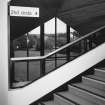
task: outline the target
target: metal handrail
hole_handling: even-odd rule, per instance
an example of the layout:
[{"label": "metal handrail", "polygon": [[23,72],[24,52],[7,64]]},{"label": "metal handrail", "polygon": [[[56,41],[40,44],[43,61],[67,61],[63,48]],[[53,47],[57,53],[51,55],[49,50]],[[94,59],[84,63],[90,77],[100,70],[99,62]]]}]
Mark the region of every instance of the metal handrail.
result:
[{"label": "metal handrail", "polygon": [[56,49],[56,50],[52,52],[47,54],[48,55],[43,56],[31,57],[19,57],[15,58],[17,57],[13,58],[10,58],[11,61],[14,62],[26,61],[30,61],[43,60],[61,51],[67,48],[68,47],[72,46],[72,45],[77,43],[82,40],[87,38],[97,32],[105,28],[105,26],[103,26],[85,35],[78,39],[63,46],[58,49]]}]

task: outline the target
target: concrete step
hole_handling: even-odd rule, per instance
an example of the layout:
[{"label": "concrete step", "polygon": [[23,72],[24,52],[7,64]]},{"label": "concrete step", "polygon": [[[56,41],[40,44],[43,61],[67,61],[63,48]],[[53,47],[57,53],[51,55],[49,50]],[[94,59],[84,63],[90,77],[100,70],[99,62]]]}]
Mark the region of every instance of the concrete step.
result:
[{"label": "concrete step", "polygon": [[75,83],[71,84],[71,85],[79,88],[85,90],[94,94],[102,97],[105,98],[105,91],[100,89],[98,89],[89,85],[87,85],[82,82],[80,83]]},{"label": "concrete step", "polygon": [[105,70],[99,69],[94,69],[94,75],[100,77],[104,78],[105,81]]},{"label": "concrete step", "polygon": [[[63,104],[58,104],[61,105],[67,105],[65,104],[64,104],[66,100],[67,101],[69,102],[67,103],[71,102],[75,104],[73,105],[97,105],[99,104],[92,103],[87,100],[84,99],[77,95],[71,93],[67,91],[65,92],[60,92],[55,95],[55,99],[58,100],[60,100],[58,101],[62,103]],[[71,104],[66,104],[69,105]],[[61,97],[62,97],[62,98],[61,99]]]},{"label": "concrete step", "polygon": [[100,76],[92,75],[87,75],[86,77],[92,78],[92,79],[104,82],[105,84],[105,75],[104,77]]},{"label": "concrete step", "polygon": [[100,89],[104,91],[105,91],[105,83],[101,81],[97,80],[94,79],[89,77],[83,76],[82,77],[82,82],[85,84],[95,88]]},{"label": "concrete step", "polygon": [[95,104],[96,105],[105,105],[105,98],[103,98],[99,96],[93,94],[89,92],[82,89],[78,88],[74,86],[69,85],[69,92],[72,94],[74,94],[83,98],[84,99],[89,101],[90,102]]},{"label": "concrete step", "polygon": [[37,105],[58,105],[53,102],[55,101],[45,101],[47,102],[43,102]]},{"label": "concrete step", "polygon": [[[54,94],[54,100],[57,105],[79,105],[77,103],[73,101],[66,98],[67,97],[60,96],[60,93],[63,93],[61,92]],[[67,92],[62,92],[65,94]]]}]

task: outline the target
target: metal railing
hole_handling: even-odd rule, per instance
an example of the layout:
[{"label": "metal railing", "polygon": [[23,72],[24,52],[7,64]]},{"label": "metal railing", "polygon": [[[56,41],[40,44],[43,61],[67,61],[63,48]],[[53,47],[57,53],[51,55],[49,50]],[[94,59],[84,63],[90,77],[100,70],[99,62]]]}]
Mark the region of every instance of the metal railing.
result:
[{"label": "metal railing", "polygon": [[[83,36],[76,40],[74,40],[74,41],[67,44],[52,52],[47,54],[48,55],[43,56],[31,57],[24,57],[14,58],[10,58],[11,65],[12,64],[13,64],[17,62],[25,62],[29,61],[27,62],[31,61],[29,62],[33,61],[31,62],[36,61],[40,61],[40,75],[37,79],[43,76],[52,71],[63,65],[68,62],[69,62],[74,59],[86,52],[91,50],[92,49],[98,45],[93,45],[93,36],[97,36],[94,34],[96,33],[104,29],[105,29],[105,26],[104,26],[102,27],[101,27],[97,29],[96,30],[89,33]],[[46,67],[47,69],[46,64],[49,62],[46,60],[51,59],[53,58],[55,59],[58,61],[58,65],[60,66],[55,65],[52,70],[47,70],[50,72],[46,72]],[[74,56],[71,54],[73,47],[81,43],[82,43],[83,43],[83,47],[79,50],[81,50],[77,56]],[[64,63],[62,59],[62,64],[61,61],[58,60],[60,59],[57,59],[57,57],[60,58],[60,54],[66,57]],[[13,81],[10,81],[10,85],[11,83],[10,87],[12,88]],[[69,52],[69,53],[66,52],[70,51]],[[70,59],[67,58],[70,57]],[[33,81],[37,80],[36,79],[34,80]],[[55,56],[56,54],[56,58]],[[49,66],[48,68],[50,68]],[[22,87],[24,87],[23,85]],[[70,55],[67,55],[68,54]]]},{"label": "metal railing", "polygon": [[86,35],[83,36],[76,40],[74,40],[74,41],[67,44],[58,49],[57,49],[54,51],[44,56],[30,57],[25,57],[13,58],[9,59],[13,62],[26,61],[42,60],[45,59],[59,52],[59,51],[63,51],[62,50],[67,48],[73,45],[74,44],[78,43],[78,42],[87,38],[90,36],[91,36],[95,33],[105,28],[105,26],[104,26],[100,28],[99,28],[94,31],[91,32]]}]

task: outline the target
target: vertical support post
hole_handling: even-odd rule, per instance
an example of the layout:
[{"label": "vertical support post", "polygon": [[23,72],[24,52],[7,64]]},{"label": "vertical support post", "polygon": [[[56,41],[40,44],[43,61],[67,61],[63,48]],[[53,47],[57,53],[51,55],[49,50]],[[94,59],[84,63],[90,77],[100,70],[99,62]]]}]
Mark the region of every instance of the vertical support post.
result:
[{"label": "vertical support post", "polygon": [[41,23],[40,34],[40,56],[44,56],[44,49],[45,51],[44,44],[44,23]]},{"label": "vertical support post", "polygon": [[8,81],[9,85],[8,85],[11,89],[12,85],[11,76],[12,69],[11,71],[12,63],[10,60],[10,2],[8,2],[8,12],[7,10],[8,16],[8,69],[9,67],[8,75],[9,79],[8,77],[9,80]]},{"label": "vertical support post", "polygon": [[[57,17],[55,17],[55,51],[57,48]],[[57,66],[57,55],[55,53],[55,69]]]},{"label": "vertical support post", "polygon": [[9,63],[8,60],[9,57],[8,54],[9,56],[8,51],[8,4],[7,0],[0,0],[0,105],[8,105],[9,101],[8,103],[8,73],[9,69],[8,64]]},{"label": "vertical support post", "polygon": [[[27,45],[27,57],[29,57],[29,37],[28,33],[26,33]],[[29,61],[27,61],[27,81],[29,81]]]},{"label": "vertical support post", "polygon": [[[66,25],[67,29],[66,27],[67,31],[67,43],[70,43],[70,26],[68,25]],[[70,48],[67,48],[66,51],[67,62],[71,61],[70,60]]]},{"label": "vertical support post", "polygon": [[[41,23],[40,34],[40,56],[44,56],[44,49],[45,51],[44,42],[44,23]],[[46,75],[45,74],[45,59],[44,59],[40,61],[40,76]]]}]

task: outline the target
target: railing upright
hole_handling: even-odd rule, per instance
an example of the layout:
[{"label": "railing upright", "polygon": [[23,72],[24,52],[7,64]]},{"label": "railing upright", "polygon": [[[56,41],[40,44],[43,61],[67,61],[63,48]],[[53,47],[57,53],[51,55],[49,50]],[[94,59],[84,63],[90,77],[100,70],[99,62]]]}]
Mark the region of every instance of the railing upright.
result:
[{"label": "railing upright", "polygon": [[[67,25],[67,43],[70,43],[70,27],[71,26]],[[70,60],[70,48],[67,48],[66,51],[67,58],[67,62],[71,61]]]}]

